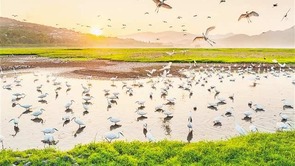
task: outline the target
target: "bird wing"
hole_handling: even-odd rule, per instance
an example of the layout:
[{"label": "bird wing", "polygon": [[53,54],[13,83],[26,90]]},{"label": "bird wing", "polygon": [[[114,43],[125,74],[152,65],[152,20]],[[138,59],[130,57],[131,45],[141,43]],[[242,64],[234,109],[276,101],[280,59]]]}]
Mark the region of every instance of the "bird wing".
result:
[{"label": "bird wing", "polygon": [[215,26],[210,26],[212,27],[207,28],[205,35],[207,36],[209,32],[213,30],[214,28],[215,30]]},{"label": "bird wing", "polygon": [[241,14],[239,18],[238,19],[239,22],[242,18],[246,18],[247,14]]},{"label": "bird wing", "polygon": [[249,13],[249,17],[254,16],[258,17],[259,15],[257,12],[253,11]]},{"label": "bird wing", "polygon": [[156,4],[160,3],[160,0],[153,0]]},{"label": "bird wing", "polygon": [[173,8],[169,5],[165,3],[163,3],[161,7],[168,9],[172,9]]},{"label": "bird wing", "polygon": [[194,38],[193,41],[197,40],[201,40],[202,39],[203,41],[204,37],[202,36],[198,36]]}]

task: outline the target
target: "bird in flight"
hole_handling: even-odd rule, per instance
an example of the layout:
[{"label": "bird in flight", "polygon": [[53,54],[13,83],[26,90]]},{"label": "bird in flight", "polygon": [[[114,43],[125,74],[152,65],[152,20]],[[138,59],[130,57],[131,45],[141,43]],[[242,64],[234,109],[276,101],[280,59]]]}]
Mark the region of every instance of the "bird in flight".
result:
[{"label": "bird in flight", "polygon": [[250,19],[250,17],[254,16],[258,17],[259,15],[257,12],[253,11],[252,10],[249,14],[248,10],[245,14],[241,14],[239,18],[238,19],[239,22],[242,18],[247,18],[248,23],[252,22]]},{"label": "bird in flight", "polygon": [[290,10],[290,8],[283,17],[281,21],[283,21],[285,18],[288,19],[287,17]]},{"label": "bird in flight", "polygon": [[226,2],[226,0],[220,0],[220,3]]},{"label": "bird in flight", "polygon": [[163,1],[157,0],[153,0],[156,4],[157,7],[155,11],[158,13],[159,12],[159,8],[162,7],[168,9],[172,9],[172,7],[164,2],[167,0],[161,0]]},{"label": "bird in flight", "polygon": [[197,40],[204,40],[210,44],[212,47],[214,43],[215,45],[216,43],[208,38],[208,33],[214,29],[215,29],[215,26],[212,26],[208,28],[207,29],[205,33],[206,34],[202,33],[203,36],[198,36],[193,39],[193,42]]}]

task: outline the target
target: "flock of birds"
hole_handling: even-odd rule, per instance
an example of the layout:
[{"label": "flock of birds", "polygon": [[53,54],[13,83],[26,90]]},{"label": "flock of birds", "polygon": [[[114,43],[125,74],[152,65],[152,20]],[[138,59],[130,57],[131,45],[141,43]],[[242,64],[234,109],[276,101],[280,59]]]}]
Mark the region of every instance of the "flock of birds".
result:
[{"label": "flock of birds", "polygon": [[[245,11],[247,12],[241,14],[239,17],[237,16],[238,19],[236,20],[240,21],[246,19],[248,23],[249,23],[253,22],[251,20],[252,17],[257,17],[260,15],[255,11]],[[205,33],[194,38],[192,41],[193,42],[201,40],[205,40],[207,42],[212,46],[216,43],[208,38],[208,32],[216,28],[214,27],[216,26],[212,26],[208,28]],[[161,8],[166,9],[172,9],[172,6],[170,5],[166,2],[168,0],[153,0],[156,6],[155,12],[158,13]],[[107,24],[104,28],[100,28],[100,30],[103,30],[108,28],[112,28],[112,23],[111,25],[112,20],[111,18],[107,18]],[[291,8],[283,15],[281,21],[289,19],[288,18],[288,13],[290,12]],[[187,29],[185,29],[186,25],[184,24],[181,25],[181,26],[183,34],[185,37],[187,34]],[[75,24],[80,28],[83,27],[87,28],[91,28],[91,26],[90,25],[86,25],[79,23]],[[121,29],[125,29],[129,26],[125,23],[122,23],[122,25]],[[278,2],[271,5],[274,8],[279,6]],[[178,20],[183,19],[183,16],[177,16],[177,18]],[[163,20],[164,25],[165,24],[169,24],[167,20]],[[222,3],[226,3],[226,1],[224,0],[220,0],[220,4]],[[15,14],[11,15],[15,18],[19,16]],[[197,14],[193,14],[192,18],[193,17],[197,17],[198,16]],[[137,31],[142,31],[142,28],[137,28]],[[145,12],[144,15],[148,15],[150,14],[149,12]],[[158,37],[154,40],[158,41],[161,39]],[[149,27],[153,26],[150,22],[148,25]],[[173,25],[170,25],[169,28],[170,29],[174,27]],[[212,16],[207,16],[207,19],[210,19],[211,17]],[[102,17],[100,16],[102,15],[97,15],[98,18]],[[59,24],[56,24],[56,26],[59,26]],[[73,28],[74,31],[77,28]],[[23,21],[28,21],[24,19]]]},{"label": "flock of birds", "polygon": [[[197,92],[193,91],[193,86],[199,86],[205,88],[214,95],[215,101],[208,103],[207,108],[218,111],[218,106],[227,104],[227,100],[219,95],[221,93],[217,86],[213,85],[209,85],[208,79],[214,76],[222,83],[227,78],[234,83],[233,70],[236,66],[235,72],[244,79],[246,73],[253,76],[252,85],[254,89],[259,84],[259,80],[263,78],[268,79],[268,74],[263,75],[258,73],[269,73],[274,77],[283,77],[291,78],[291,74],[295,72],[292,68],[280,63],[273,59],[274,65],[269,67],[264,64],[253,64],[241,66],[231,65],[224,67],[213,65],[208,65],[205,67],[198,67],[196,63],[192,63],[188,68],[182,68],[178,70],[180,77],[181,83],[176,86],[172,78],[175,77],[171,74],[172,62],[171,62],[159,69],[146,70],[149,81],[145,83],[139,80],[134,80],[133,82],[117,81],[118,77],[114,77],[110,78],[111,85],[122,92],[111,92],[109,89],[104,89],[105,102],[108,110],[118,103],[122,93],[132,97],[138,87],[150,86],[152,90],[148,97],[152,101],[155,92],[160,90],[160,95],[163,100],[163,102],[156,106],[154,111],[161,113],[164,117],[164,120],[168,121],[174,117],[174,112],[165,108],[166,104],[173,107],[179,100],[174,97],[168,97],[172,88],[177,87],[188,93],[190,97]],[[34,107],[30,104],[22,104],[22,99],[31,95],[19,92],[12,92],[12,107],[18,107],[23,108],[23,112],[17,117],[11,119],[7,122],[13,123],[15,134],[11,136],[15,137],[19,131],[19,124],[23,119],[25,114],[29,114],[33,117],[32,122],[43,123],[42,114],[48,110],[41,108],[33,111]],[[74,135],[75,136],[83,131],[87,124],[81,118],[73,116],[73,106],[74,100],[71,100],[64,104],[66,114],[60,118],[64,126],[72,121],[78,125],[78,129]],[[211,121],[213,126],[222,126],[224,117],[233,117],[235,120],[235,128],[238,133],[242,135],[247,134],[247,130],[242,127],[235,118],[237,113],[234,110],[239,108],[230,107]],[[91,92],[92,85],[89,81],[87,85],[81,84],[82,97],[83,115],[89,114],[89,110],[96,98],[91,95],[98,92]],[[104,139],[110,142],[125,135],[121,131],[112,131],[112,128],[117,129],[121,127],[121,118],[111,116],[106,119],[112,123],[111,131],[103,135]],[[18,72],[14,70],[14,78],[12,83],[8,81],[5,73],[1,70],[0,77],[3,84],[3,89],[12,91],[22,86],[22,78]],[[55,89],[55,98],[57,99],[62,88],[66,88],[66,94],[71,90],[72,85],[67,82],[60,82],[57,77],[47,74],[46,79],[47,84],[52,84]],[[262,112],[267,110],[263,105],[249,101],[248,105],[250,109],[244,112],[244,120],[252,122],[255,112]],[[277,116],[281,116],[281,121],[276,123],[276,128],[280,131],[293,129],[291,122],[295,119],[282,112]],[[31,85],[36,87],[36,90],[41,93],[37,98],[39,103],[47,104],[46,98],[52,94],[41,92],[45,85],[36,85],[41,79],[40,75],[34,73],[34,78]],[[46,143],[50,145],[59,143],[54,139],[54,133],[59,131],[55,126],[49,128],[45,128],[41,131],[44,135],[42,142]],[[135,111],[139,120],[144,120],[148,118],[149,111],[145,111],[146,100],[138,100],[134,103],[138,105]],[[199,107],[195,106],[189,113],[187,120],[187,127],[191,137],[194,126],[193,112],[197,111]],[[143,127],[144,136],[150,141],[157,141],[153,135],[151,129],[148,128],[148,124],[144,122]],[[282,105],[283,109],[294,109],[294,104],[290,101],[286,99],[282,99]],[[256,132],[259,130],[253,123],[250,122],[249,131]],[[4,137],[0,134],[0,141],[2,144],[2,148],[4,148]],[[233,101],[235,97],[233,94],[227,97]],[[118,82],[122,82],[122,87],[118,88]],[[159,83],[163,83],[164,87],[159,88]],[[87,80],[93,78],[88,75]],[[295,84],[295,80],[292,80],[292,84]],[[156,73],[160,74],[157,77]]]}]

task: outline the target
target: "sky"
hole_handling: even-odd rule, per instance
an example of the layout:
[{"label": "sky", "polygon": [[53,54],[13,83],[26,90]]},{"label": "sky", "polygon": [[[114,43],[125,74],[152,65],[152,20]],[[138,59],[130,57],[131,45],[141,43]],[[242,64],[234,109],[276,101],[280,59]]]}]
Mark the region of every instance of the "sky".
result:
[{"label": "sky", "polygon": [[[271,30],[284,30],[293,26],[295,22],[294,14],[294,0],[226,0],[226,2],[220,4],[220,0],[166,0],[165,2],[173,7],[170,9],[161,8],[158,13],[155,12],[156,6],[153,0],[0,0],[1,4],[0,15],[3,17],[13,18],[21,21],[24,19],[28,22],[30,22],[63,28],[73,29],[86,33],[95,33],[107,36],[121,36],[139,32],[138,29],[142,32],[181,31],[185,30],[190,33],[199,34],[206,31],[208,27],[213,26],[217,27],[210,34],[227,34],[229,33],[254,35]],[[251,18],[252,23],[248,23],[246,19],[238,21],[239,16],[247,11],[256,11],[260,16]],[[289,9],[288,18],[282,21],[281,20],[285,14]],[[273,7],[273,3],[278,3],[278,7]],[[122,29],[122,24],[126,24],[126,28]],[[150,12],[146,16],[144,12]],[[177,19],[178,15],[183,18]],[[16,18],[11,15],[18,15]],[[162,22],[167,20],[167,24]],[[193,17],[196,13],[197,17]]]}]

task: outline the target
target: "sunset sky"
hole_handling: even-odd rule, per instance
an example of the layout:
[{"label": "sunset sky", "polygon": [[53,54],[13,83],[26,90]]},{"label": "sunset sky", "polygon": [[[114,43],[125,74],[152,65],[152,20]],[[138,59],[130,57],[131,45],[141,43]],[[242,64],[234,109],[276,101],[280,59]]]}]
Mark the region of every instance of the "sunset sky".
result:
[{"label": "sunset sky", "polygon": [[[165,2],[174,8],[168,9],[161,8],[158,14],[155,11],[156,6],[153,0],[1,0],[1,17],[15,18],[11,15],[19,15],[15,19],[22,21],[24,19],[30,22],[71,29],[88,33],[100,33],[98,29],[103,28],[102,34],[108,36],[117,36],[137,33],[139,28],[142,32],[181,31],[184,29],[190,33],[199,34],[205,31],[208,26],[216,26],[216,29],[211,34],[241,33],[250,35],[257,34],[270,30],[283,30],[294,26],[294,0],[226,0],[226,2],[219,4],[220,0],[167,0]],[[251,18],[252,23],[247,23],[246,19],[238,22],[238,18],[241,14],[252,10],[256,11],[261,16]],[[280,21],[289,9],[291,9],[288,15],[288,19]],[[278,7],[273,7],[273,3],[278,3]],[[126,24],[126,28],[122,29],[122,24]],[[179,15],[183,19],[176,19]],[[150,12],[146,16],[144,12]],[[167,24],[162,22],[167,20]],[[83,28],[79,25],[85,25]],[[85,27],[87,24],[90,28]],[[193,17],[196,13],[197,17]],[[206,17],[211,16],[211,18]]]}]

